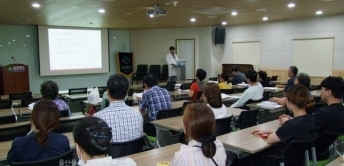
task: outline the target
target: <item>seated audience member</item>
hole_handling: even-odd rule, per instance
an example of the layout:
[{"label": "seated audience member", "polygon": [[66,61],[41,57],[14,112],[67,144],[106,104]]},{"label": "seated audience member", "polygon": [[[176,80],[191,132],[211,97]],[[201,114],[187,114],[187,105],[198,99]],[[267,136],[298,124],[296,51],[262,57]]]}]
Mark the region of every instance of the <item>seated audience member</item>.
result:
[{"label": "seated audience member", "polygon": [[245,74],[244,74],[238,70],[238,69],[235,65],[232,69],[233,78],[232,76],[231,81],[232,85],[236,85],[242,83],[242,82],[246,82],[246,78]]},{"label": "seated audience member", "polygon": [[[106,105],[109,101],[107,93],[107,91],[105,91],[102,96],[101,105],[101,110],[105,109],[107,106]],[[128,96],[126,96],[124,100],[128,100]]]},{"label": "seated audience member", "polygon": [[60,133],[54,133],[50,132],[58,127],[60,114],[58,108],[55,103],[51,100],[46,99],[42,99],[34,104],[31,116],[31,124],[32,128],[31,132],[26,135],[28,136],[18,137],[13,140],[11,148],[7,155],[7,163],[16,162],[22,162],[37,161],[52,158],[59,155],[65,153],[70,150],[69,140],[66,136]]},{"label": "seated audience member", "polygon": [[262,99],[263,97],[263,92],[264,90],[262,86],[258,81],[257,83],[257,73],[255,70],[251,69],[246,72],[247,83],[251,85],[244,91],[244,92],[238,101],[231,105],[231,107],[241,107],[245,106],[246,102],[253,100],[253,101],[257,101]]},{"label": "seated audience member", "polygon": [[112,129],[112,142],[124,142],[132,140],[140,137],[143,133],[143,120],[142,116],[139,111],[133,108],[126,105],[124,99],[127,94],[129,87],[129,82],[124,76],[119,74],[115,74],[110,76],[107,82],[107,93],[109,101],[109,106],[93,115],[94,116],[104,120]]},{"label": "seated audience member", "polygon": [[288,77],[291,77],[288,80],[286,85],[285,86],[279,85],[276,87],[284,88],[284,92],[285,92],[291,87],[294,85],[294,81],[296,78],[296,76],[298,72],[298,68],[295,66],[290,66],[288,70]]},{"label": "seated audience member", "polygon": [[[308,89],[309,89],[310,85],[310,78],[308,74],[304,73],[298,73],[295,79],[294,80],[294,85],[300,84],[304,86]],[[270,101],[275,102],[279,103],[278,104],[286,106],[286,97],[279,98],[275,97],[274,97],[270,99]],[[310,97],[313,98],[309,90],[308,92]]]},{"label": "seated audience member", "polygon": [[53,100],[53,101],[57,106],[60,111],[63,111],[68,110],[68,116],[71,116],[71,112],[66,102],[62,100],[57,98],[58,96],[59,87],[58,86],[54,81],[50,80],[45,80],[41,85],[40,93],[41,93],[43,98]]},{"label": "seated audience member", "polygon": [[232,83],[229,82],[229,74],[225,72],[221,74],[220,84],[219,82],[218,85],[221,90],[222,89],[232,89]]},{"label": "seated audience member", "polygon": [[186,145],[181,145],[180,150],[176,152],[171,164],[171,166],[216,166],[214,165],[223,166],[226,164],[226,155],[224,147],[221,141],[217,139],[213,136],[215,128],[215,118],[213,113],[209,107],[204,104],[198,103],[194,104],[191,104],[186,107],[183,117],[183,127],[185,135],[186,141],[189,143]]},{"label": "seated audience member", "polygon": [[139,106],[141,113],[144,114],[148,113],[149,118],[153,121],[157,119],[158,111],[163,110],[172,109],[171,96],[168,90],[165,89],[158,86],[158,80],[156,76],[152,74],[148,74],[143,78],[143,82],[145,86],[145,91],[142,96],[142,100],[140,101]]},{"label": "seated audience member", "polygon": [[266,80],[267,76],[267,73],[266,72],[261,70],[261,71],[258,72],[258,82],[264,87],[268,86],[269,82]]},{"label": "seated audience member", "polygon": [[221,93],[219,88],[217,84],[213,83],[207,83],[206,85],[205,83],[204,90],[202,96],[203,101],[211,108],[215,116],[215,119],[219,119],[221,118],[228,117],[227,113],[227,109],[225,105],[223,104],[222,103]]},{"label": "seated audience member", "polygon": [[196,100],[197,98],[197,96],[198,92],[203,91],[203,87],[205,83],[203,81],[206,77],[206,71],[205,71],[202,69],[197,69],[196,74],[196,79],[197,81],[192,83],[190,87],[190,91],[189,91],[188,95],[192,100]]},{"label": "seated audience member", "polygon": [[[253,155],[250,155],[241,159],[236,159],[233,164],[235,166],[254,165],[276,166],[280,163],[272,158],[268,158],[267,156],[281,156],[284,149],[289,142],[293,140],[306,140],[310,139],[314,137],[313,130],[314,124],[312,115],[308,115],[306,112],[307,108],[312,106],[314,103],[313,99],[310,99],[309,94],[307,88],[301,85],[296,85],[287,90],[287,105],[288,109],[292,111],[294,115],[294,118],[282,124],[276,131],[270,130],[253,130],[252,133],[257,135],[264,134],[268,134],[266,142],[270,144],[276,144],[276,145],[266,150],[264,150]],[[280,118],[281,124],[284,118]]]},{"label": "seated audience member", "polygon": [[96,117],[87,117],[80,120],[75,126],[73,130],[73,136],[76,147],[77,155],[79,159],[78,165],[83,166],[136,166],[136,164],[131,158],[127,157],[112,159],[111,154],[112,153],[111,148],[112,131],[105,121]]}]

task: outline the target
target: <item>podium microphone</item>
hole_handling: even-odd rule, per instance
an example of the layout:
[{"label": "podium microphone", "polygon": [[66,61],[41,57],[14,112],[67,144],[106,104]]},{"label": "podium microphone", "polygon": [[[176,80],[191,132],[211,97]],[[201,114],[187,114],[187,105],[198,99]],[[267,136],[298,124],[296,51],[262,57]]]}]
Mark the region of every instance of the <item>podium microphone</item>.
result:
[{"label": "podium microphone", "polygon": [[14,63],[16,62],[13,56],[11,58],[13,59]]}]

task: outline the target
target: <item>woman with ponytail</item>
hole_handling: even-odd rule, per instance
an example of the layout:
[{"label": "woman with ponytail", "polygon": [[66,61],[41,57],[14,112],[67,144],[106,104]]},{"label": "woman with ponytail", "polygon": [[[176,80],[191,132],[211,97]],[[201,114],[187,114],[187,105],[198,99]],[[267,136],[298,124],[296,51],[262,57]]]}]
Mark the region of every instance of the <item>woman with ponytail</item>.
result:
[{"label": "woman with ponytail", "polygon": [[136,166],[136,164],[131,158],[127,157],[112,159],[111,154],[111,144],[110,142],[112,138],[112,130],[105,121],[99,118],[95,117],[86,117],[79,121],[75,126],[73,132],[73,137],[76,145],[76,149],[79,160],[79,166]]},{"label": "woman with ponytail", "polygon": [[207,105],[199,103],[188,105],[185,109],[183,117],[183,127],[185,135],[186,141],[189,145],[182,145],[179,151],[175,153],[175,155],[172,161],[171,166],[224,166],[226,163],[226,155],[225,150],[223,144],[219,140],[215,138],[214,134],[215,126],[215,118],[214,114],[211,109]]},{"label": "woman with ponytail", "polygon": [[64,153],[70,150],[68,138],[64,135],[59,133],[51,133],[58,126],[60,113],[55,103],[51,100],[46,99],[42,99],[34,104],[31,116],[31,124],[32,128],[30,133],[26,136],[17,138],[13,140],[11,149],[8,153],[7,158],[7,163],[16,162],[22,162],[35,161],[52,158],[59,155]]},{"label": "woman with ponytail", "polygon": [[[272,130],[253,130],[251,133],[256,135],[267,134],[266,142],[271,144],[275,144],[272,148],[268,149],[241,159],[236,159],[233,164],[235,166],[249,165],[262,166],[274,166],[279,165],[279,161],[273,159],[266,156],[281,156],[284,149],[289,142],[293,140],[307,140],[314,137],[313,129],[314,131],[314,121],[312,115],[308,115],[306,112],[307,108],[312,107],[314,103],[313,99],[310,98],[308,90],[305,86],[299,84],[295,85],[288,90],[286,94],[286,104],[289,110],[293,112],[294,118],[287,116],[281,116],[280,118],[281,126],[276,131]],[[295,165],[304,165],[304,163],[295,163]]]}]

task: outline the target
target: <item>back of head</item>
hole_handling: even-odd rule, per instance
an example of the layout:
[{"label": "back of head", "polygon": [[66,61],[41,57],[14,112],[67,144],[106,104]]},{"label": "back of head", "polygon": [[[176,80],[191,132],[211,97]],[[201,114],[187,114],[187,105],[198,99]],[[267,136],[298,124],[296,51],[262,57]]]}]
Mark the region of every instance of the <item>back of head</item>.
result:
[{"label": "back of head", "polygon": [[216,123],[214,114],[210,108],[205,104],[200,103],[197,103],[193,104],[189,104],[185,109],[185,111],[183,115],[183,121],[185,132],[186,138],[189,140],[194,140],[198,142],[201,142],[201,146],[202,152],[205,157],[210,158],[214,156],[216,152],[216,147],[214,141],[217,139],[213,136],[214,132]]},{"label": "back of head", "polygon": [[147,85],[148,87],[152,87],[156,85],[157,85],[158,81],[157,77],[153,74],[149,74],[143,77],[143,83]]},{"label": "back of head", "polygon": [[110,142],[112,138],[112,133],[111,129],[104,120],[101,119],[96,117],[86,117],[82,119],[74,126],[73,132],[73,136],[75,143],[77,143],[86,153],[92,157],[95,156],[104,155],[106,154],[111,155],[111,144]]},{"label": "back of head", "polygon": [[252,82],[257,82],[257,72],[255,70],[251,69],[247,70],[245,74],[246,78],[250,80]]},{"label": "back of head", "polygon": [[287,101],[291,103],[298,107],[299,109],[303,109],[306,110],[314,105],[314,101],[311,97],[309,93],[309,89],[304,86],[300,84],[298,84],[293,86],[287,91],[286,95]]},{"label": "back of head", "polygon": [[267,76],[267,73],[266,72],[261,70],[261,71],[258,72],[259,77],[263,80],[266,80]]},{"label": "back of head", "polygon": [[211,107],[216,108],[221,108],[222,106],[221,92],[219,87],[216,83],[210,82],[212,83],[207,83],[203,88],[203,93],[204,97],[206,97],[207,102]]},{"label": "back of head", "polygon": [[229,74],[226,72],[225,72],[221,74],[221,78],[225,81],[228,81],[229,79]]},{"label": "back of head", "polygon": [[129,86],[129,83],[127,78],[120,74],[115,74],[110,76],[107,82],[107,85],[108,95],[113,99],[121,100],[124,99],[127,94]]},{"label": "back of head", "polygon": [[296,76],[298,72],[298,68],[295,66],[290,66],[289,69],[293,74],[295,76]]},{"label": "back of head", "polygon": [[237,66],[233,66],[231,70],[233,72],[238,72],[238,67]]},{"label": "back of head", "polygon": [[310,78],[308,74],[304,73],[298,73],[297,75],[297,79],[299,83],[300,84],[306,87],[306,88],[310,88]]},{"label": "back of head", "polygon": [[344,96],[344,83],[342,78],[340,77],[332,76],[330,76],[326,78],[320,83],[321,87],[323,87],[327,90],[331,90],[331,93],[334,98],[339,99]]},{"label": "back of head", "polygon": [[47,80],[43,82],[40,87],[41,87],[40,92],[41,93],[43,98],[54,100],[58,95],[59,88],[57,84],[53,81],[51,80]]},{"label": "back of head", "polygon": [[47,99],[42,99],[35,103],[35,104],[33,108],[32,113],[30,117],[32,122],[35,127],[37,136],[37,140],[40,145],[44,145],[46,143],[48,136],[49,131],[56,129],[59,123],[59,119],[60,115],[57,105],[51,100]]},{"label": "back of head", "polygon": [[206,77],[206,71],[205,71],[202,69],[197,69],[196,73],[196,77],[201,81],[203,81]]}]

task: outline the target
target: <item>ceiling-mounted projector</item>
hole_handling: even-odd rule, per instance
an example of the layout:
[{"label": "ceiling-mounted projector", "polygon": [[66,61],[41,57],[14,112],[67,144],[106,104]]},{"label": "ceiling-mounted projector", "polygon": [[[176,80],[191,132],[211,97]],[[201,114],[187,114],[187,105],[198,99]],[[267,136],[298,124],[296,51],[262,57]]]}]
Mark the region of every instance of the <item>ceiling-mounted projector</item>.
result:
[{"label": "ceiling-mounted projector", "polygon": [[159,5],[155,5],[154,7],[155,8],[151,10],[147,10],[147,15],[151,16],[152,18],[152,16],[156,17],[161,16],[165,16],[167,15],[167,11],[163,9],[160,8]]}]

